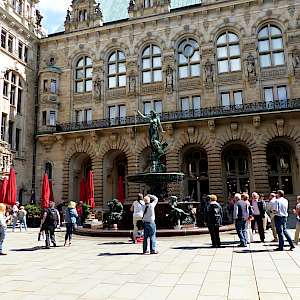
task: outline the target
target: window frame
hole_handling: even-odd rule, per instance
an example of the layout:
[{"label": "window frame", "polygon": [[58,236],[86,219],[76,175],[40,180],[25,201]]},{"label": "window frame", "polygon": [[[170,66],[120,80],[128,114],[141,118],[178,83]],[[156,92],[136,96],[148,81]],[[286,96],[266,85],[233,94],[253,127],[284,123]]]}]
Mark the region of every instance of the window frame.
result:
[{"label": "window frame", "polygon": [[[93,88],[92,89],[93,81],[92,83],[93,77],[93,61],[91,57],[87,55],[84,55],[82,56],[76,60],[74,77],[75,87],[74,91],[75,91],[76,94],[91,93]],[[87,69],[91,69],[91,77],[87,77],[86,75],[87,73]],[[83,72],[83,76],[80,78],[81,77],[77,77],[78,71],[82,71]],[[91,90],[87,90],[87,82],[91,82]],[[83,86],[82,91],[79,91],[78,86],[79,83],[82,83]],[[79,66],[79,64],[82,59],[83,61],[83,65],[81,66]],[[91,60],[91,64],[88,64],[87,61],[89,59]]]},{"label": "window frame", "polygon": [[[152,100],[147,100],[143,101],[143,111],[144,115],[150,115],[150,111],[153,110],[155,111],[155,106],[157,106],[159,104],[161,107],[161,112],[158,112],[156,111],[160,116],[163,112],[163,101],[159,99],[154,99]],[[145,103],[146,104],[150,105],[150,108],[149,113],[146,113],[145,107]]]},{"label": "window frame", "polygon": [[[201,95],[190,95],[186,96],[180,97],[180,109],[182,112],[193,111],[197,111],[201,110],[202,107],[201,102]],[[183,110],[183,101],[187,101],[189,108],[188,110]],[[195,108],[195,101],[193,101],[197,98],[199,98],[199,102],[200,106],[199,108]]]},{"label": "window frame", "polygon": [[[107,63],[107,88],[110,89],[126,87],[127,82],[127,78],[126,74],[127,70],[126,61],[126,57],[125,52],[122,51],[118,49],[116,49],[110,53]],[[110,87],[110,78],[115,78],[115,86]],[[124,85],[120,85],[120,77],[122,77],[125,76],[125,83]],[[124,72],[120,72],[119,69],[120,64],[124,64],[125,68]],[[110,66],[112,66],[115,65],[115,72],[110,72]],[[124,59],[120,59],[119,53],[120,54],[124,55]],[[111,60],[111,56],[115,55],[115,60]]]},{"label": "window frame", "polygon": [[[236,89],[232,90],[221,90],[219,95],[220,102],[219,102],[221,107],[225,108],[229,109],[228,108],[233,106],[239,108],[237,107],[241,107],[245,102],[245,95],[243,89]],[[223,105],[222,96],[222,95],[226,95],[224,94],[229,95],[229,105]],[[242,103],[236,103],[235,94],[236,94],[239,93],[241,94],[241,97]]]},{"label": "window frame", "polygon": [[[276,85],[269,85],[263,86],[263,101],[267,103],[274,103],[276,101],[287,101],[289,98],[289,92],[288,85],[286,84],[280,84]],[[286,99],[279,99],[278,90],[281,88],[285,88],[286,95]],[[268,90],[272,90],[273,101],[266,101],[266,97],[265,90]]]}]

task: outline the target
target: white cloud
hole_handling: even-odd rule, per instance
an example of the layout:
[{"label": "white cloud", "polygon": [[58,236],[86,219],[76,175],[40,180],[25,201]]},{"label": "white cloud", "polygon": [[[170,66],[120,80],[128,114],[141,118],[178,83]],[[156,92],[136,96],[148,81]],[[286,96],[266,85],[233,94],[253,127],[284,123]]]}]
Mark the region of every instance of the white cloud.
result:
[{"label": "white cloud", "polygon": [[70,6],[72,1],[70,0],[40,0],[39,4],[39,8],[40,8],[42,12],[56,12],[60,13],[62,12],[66,12],[68,7]]}]

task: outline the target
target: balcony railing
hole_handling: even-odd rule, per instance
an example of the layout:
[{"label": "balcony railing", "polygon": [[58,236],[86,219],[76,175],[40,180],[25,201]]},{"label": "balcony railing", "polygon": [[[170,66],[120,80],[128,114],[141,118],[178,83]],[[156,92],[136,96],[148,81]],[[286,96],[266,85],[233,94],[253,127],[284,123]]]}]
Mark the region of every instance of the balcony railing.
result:
[{"label": "balcony railing", "polygon": [[[276,112],[296,109],[300,109],[300,99],[294,99],[290,100],[283,100],[271,102],[264,102],[248,103],[239,105],[235,105],[205,108],[183,111],[165,112],[160,114],[160,118],[162,122],[169,122],[189,120],[195,120],[216,117],[240,115],[245,115],[253,113]],[[44,134],[76,131],[118,127],[140,125],[148,122],[139,116],[129,116],[122,118],[113,118],[101,119],[85,122],[78,122],[58,124],[42,132],[39,132],[38,135]]]}]

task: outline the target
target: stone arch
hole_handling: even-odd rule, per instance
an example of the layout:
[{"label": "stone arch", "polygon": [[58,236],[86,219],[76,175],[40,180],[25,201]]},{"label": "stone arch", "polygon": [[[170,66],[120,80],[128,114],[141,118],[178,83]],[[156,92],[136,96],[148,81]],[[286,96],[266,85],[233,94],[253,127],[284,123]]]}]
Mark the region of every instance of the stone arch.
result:
[{"label": "stone arch", "polygon": [[79,58],[83,56],[87,56],[91,57],[91,58],[93,62],[93,68],[95,64],[96,59],[97,60],[95,51],[94,51],[90,49],[87,50],[83,49],[79,49],[70,54],[68,62],[68,66],[74,69]]},{"label": "stone arch", "polygon": [[140,58],[141,56],[142,51],[146,46],[150,44],[154,44],[160,47],[162,54],[167,49],[165,41],[161,38],[157,36],[153,36],[152,34],[147,34],[149,35],[145,37],[140,40],[134,47],[134,55],[135,55]]},{"label": "stone arch", "polygon": [[200,33],[195,29],[196,30],[182,31],[178,32],[171,40],[171,47],[174,48],[174,51],[177,52],[177,49],[180,43],[186,38],[190,38],[196,40],[199,45],[200,51],[201,53],[201,47],[202,41],[204,44],[203,36],[198,34]]},{"label": "stone arch", "polygon": [[239,36],[240,40],[244,37],[245,37],[246,31],[245,33],[245,28],[243,27],[239,24],[235,22],[227,22],[224,26],[224,20],[219,20],[214,24],[214,28],[210,31],[209,37],[209,41],[214,43],[214,45],[217,38],[222,32],[227,31],[225,30],[231,31]]},{"label": "stone arch", "polygon": [[266,16],[258,18],[251,28],[251,34],[257,36],[258,31],[264,26],[271,23],[279,27],[282,30],[283,36],[286,31],[288,24],[289,20],[284,17],[283,14],[282,15]]},{"label": "stone arch", "polygon": [[242,33],[240,28],[238,28],[235,26],[229,26],[227,25],[220,28],[215,28],[217,29],[214,32],[213,42],[215,46],[217,41],[217,40],[220,35],[227,31],[231,32],[235,34],[239,37],[239,39],[240,43],[243,36],[243,33]]},{"label": "stone arch", "polygon": [[126,57],[126,60],[130,55],[130,51],[128,45],[122,42],[111,42],[106,45],[105,48],[100,51],[100,55],[101,59],[103,59],[106,63],[107,61],[109,56],[113,50],[119,50],[124,52]]}]

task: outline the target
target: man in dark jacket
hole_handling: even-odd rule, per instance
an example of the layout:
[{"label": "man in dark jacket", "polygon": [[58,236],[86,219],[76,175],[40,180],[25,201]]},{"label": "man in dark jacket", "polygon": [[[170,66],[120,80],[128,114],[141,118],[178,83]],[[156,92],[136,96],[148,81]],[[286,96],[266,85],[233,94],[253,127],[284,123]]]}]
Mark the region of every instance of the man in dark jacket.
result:
[{"label": "man in dark jacket", "polygon": [[206,212],[206,223],[208,227],[211,238],[213,248],[217,248],[221,246],[220,238],[219,233],[219,229],[222,223],[223,213],[223,211],[221,206],[217,201],[217,196],[215,195],[210,195],[209,198],[210,202],[207,207]]},{"label": "man in dark jacket", "polygon": [[252,206],[254,220],[252,222],[252,230],[255,230],[255,224],[257,224],[257,227],[260,238],[260,241],[264,243],[265,241],[265,231],[263,223],[263,219],[265,218],[266,206],[265,202],[262,197],[260,198],[258,194],[259,193],[253,192],[252,195],[251,207]]}]

